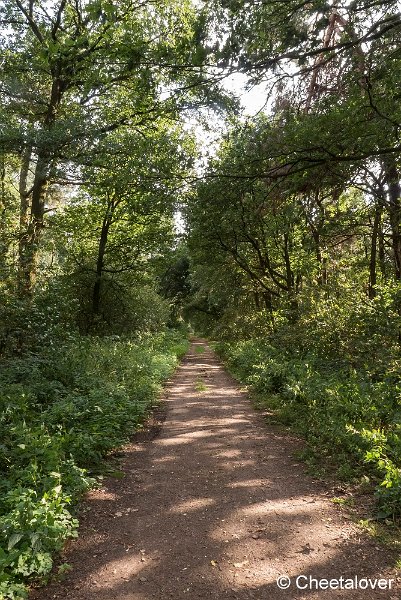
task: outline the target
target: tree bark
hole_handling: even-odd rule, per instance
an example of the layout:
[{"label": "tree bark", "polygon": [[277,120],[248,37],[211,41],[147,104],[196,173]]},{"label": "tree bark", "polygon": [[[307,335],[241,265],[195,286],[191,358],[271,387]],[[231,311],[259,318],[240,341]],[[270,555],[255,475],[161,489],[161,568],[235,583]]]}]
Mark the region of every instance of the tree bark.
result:
[{"label": "tree bark", "polygon": [[34,180],[31,193],[30,214],[28,214],[29,208],[29,194],[23,199],[21,196],[20,224],[22,228],[21,231],[19,253],[21,291],[26,295],[31,295],[36,280],[39,249],[41,236],[44,226],[45,200],[48,182],[48,172],[50,160],[46,155],[39,155],[36,162]]},{"label": "tree bark", "polygon": [[30,282],[31,278],[27,276],[28,271],[27,266],[28,261],[29,235],[29,231],[30,217],[29,213],[31,206],[31,196],[32,190],[28,189],[29,168],[31,163],[32,155],[32,146],[26,146],[21,154],[21,161],[19,179],[19,196],[20,200],[19,223],[18,265],[18,286],[21,295],[26,295],[31,288]]},{"label": "tree bark", "polygon": [[395,161],[390,158],[385,166],[386,181],[388,188],[388,212],[391,230],[392,249],[393,253],[394,267],[394,277],[397,281],[401,281],[401,229],[400,225],[401,217],[401,199],[400,176]]},{"label": "tree bark", "polygon": [[106,213],[103,219],[100,234],[96,267],[96,275],[92,295],[92,313],[93,317],[98,317],[100,313],[101,299],[101,291],[106,249],[110,227],[112,223],[113,215],[116,205],[111,199],[108,202]]},{"label": "tree bark", "polygon": [[[394,158],[390,157],[385,164],[385,174],[388,191],[388,198],[387,207],[391,230],[391,238],[394,266],[394,279],[401,282],[401,231],[400,227],[401,213],[401,200],[400,177],[396,163]],[[396,311],[401,318],[401,304],[399,300],[396,300]],[[401,328],[398,326],[398,343],[401,347]]]},{"label": "tree bark", "polygon": [[370,254],[369,269],[369,278],[368,295],[370,299],[374,299],[376,296],[377,272],[377,252],[379,233],[381,223],[382,213],[382,207],[378,204],[375,209],[374,219],[372,231]]},{"label": "tree bark", "polygon": [[296,296],[295,281],[294,273],[291,266],[290,253],[290,237],[288,233],[284,233],[283,237],[284,241],[284,255],[286,274],[286,280],[288,295],[289,304],[290,310],[290,314],[289,319],[291,323],[295,323],[298,319],[298,301]]},{"label": "tree bark", "polygon": [[378,235],[378,253],[381,276],[385,282],[387,278],[386,266],[385,245],[385,241],[383,227],[383,219],[381,219]]},{"label": "tree bark", "polygon": [[0,194],[1,192],[0,199],[0,250],[1,262],[5,261],[8,249],[8,245],[6,241],[6,237],[4,234],[6,230],[6,217],[7,203],[6,180],[6,162],[5,155],[3,152],[1,156],[0,175],[1,187]]},{"label": "tree bark", "polygon": [[[34,178],[31,193],[31,212],[28,219],[29,202],[26,187],[26,181],[32,149],[29,149],[30,154],[24,155],[22,161],[20,183],[21,210],[20,219],[20,225],[24,226],[24,234],[21,230],[20,257],[20,284],[23,295],[30,296],[33,290],[37,273],[37,266],[42,232],[44,227],[45,201],[49,175],[52,162],[52,150],[46,145],[41,145],[35,152],[37,156],[34,173]],[[57,114],[67,85],[61,78],[61,64],[54,67],[53,78],[47,110],[42,125],[42,133],[51,133],[57,118]],[[21,201],[25,194],[25,200]]]}]

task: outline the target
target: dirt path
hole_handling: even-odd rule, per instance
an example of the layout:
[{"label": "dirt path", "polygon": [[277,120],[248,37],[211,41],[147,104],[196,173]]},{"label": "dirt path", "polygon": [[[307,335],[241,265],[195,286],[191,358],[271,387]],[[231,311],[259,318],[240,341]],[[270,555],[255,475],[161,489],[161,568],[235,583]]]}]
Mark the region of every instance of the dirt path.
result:
[{"label": "dirt path", "polygon": [[[157,438],[132,444],[124,449],[124,480],[107,479],[102,489],[90,493],[79,540],[71,544],[63,558],[74,567],[63,581],[31,593],[32,600],[170,600],[224,598],[246,600],[340,598],[401,600],[398,582],[393,582],[391,590],[336,590],[322,591],[297,589],[294,578],[289,590],[279,590],[276,582],[277,576],[286,574],[293,578],[303,574],[317,578],[390,577],[390,557],[370,539],[361,538],[361,534],[330,501],[328,493],[322,483],[313,481],[292,456],[298,443],[292,437],[266,427],[262,417],[252,409],[245,393],[241,392],[210,350],[202,351],[204,344],[196,341],[166,391],[168,409],[167,418]],[[305,585],[307,580],[301,579],[298,584]]]}]

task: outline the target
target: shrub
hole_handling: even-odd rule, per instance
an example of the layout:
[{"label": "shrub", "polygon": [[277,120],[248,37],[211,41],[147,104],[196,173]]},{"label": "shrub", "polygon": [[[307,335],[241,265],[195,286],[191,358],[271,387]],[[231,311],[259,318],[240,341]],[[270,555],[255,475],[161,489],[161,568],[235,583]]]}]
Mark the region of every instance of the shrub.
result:
[{"label": "shrub", "polygon": [[235,375],[259,395],[259,401],[269,406],[280,420],[303,435],[317,455],[326,457],[331,463],[336,465],[340,476],[358,475],[368,470],[374,475],[378,482],[376,493],[380,516],[401,517],[401,435],[400,410],[401,384],[396,365],[390,364],[388,371],[377,381],[377,371],[374,378],[368,371],[351,367],[347,361],[322,357],[318,349],[314,352],[289,352],[284,343],[280,347],[270,344],[275,339],[272,335],[270,340],[253,340],[217,344],[216,348],[224,358]]}]

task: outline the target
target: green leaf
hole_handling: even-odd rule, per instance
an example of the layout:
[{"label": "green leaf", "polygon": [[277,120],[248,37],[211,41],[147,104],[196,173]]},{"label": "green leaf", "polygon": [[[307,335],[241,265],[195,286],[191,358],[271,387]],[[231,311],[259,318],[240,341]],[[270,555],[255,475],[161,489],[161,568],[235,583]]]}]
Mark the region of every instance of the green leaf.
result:
[{"label": "green leaf", "polygon": [[8,547],[7,545],[8,550],[11,550],[24,536],[24,534],[22,533],[13,533],[10,537],[8,541]]}]

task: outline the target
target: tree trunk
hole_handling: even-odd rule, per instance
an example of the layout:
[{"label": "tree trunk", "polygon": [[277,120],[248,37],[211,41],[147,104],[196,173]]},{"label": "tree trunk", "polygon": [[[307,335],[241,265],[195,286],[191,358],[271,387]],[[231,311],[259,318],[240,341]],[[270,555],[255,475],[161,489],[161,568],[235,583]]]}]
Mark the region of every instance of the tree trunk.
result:
[{"label": "tree trunk", "polygon": [[376,291],[375,287],[377,283],[377,251],[380,227],[381,223],[382,213],[382,208],[380,205],[376,205],[373,225],[372,232],[370,253],[369,270],[369,276],[368,295],[370,299],[374,299],[376,296]]},{"label": "tree trunk", "polygon": [[31,212],[28,217],[29,200],[27,196],[21,206],[20,219],[20,223],[25,225],[25,232],[21,234],[19,251],[20,267],[20,279],[22,292],[26,295],[31,295],[35,283],[37,272],[38,255],[41,237],[44,226],[45,202],[46,193],[48,182],[48,172],[50,161],[47,156],[40,155],[37,159],[31,197]]},{"label": "tree trunk", "polygon": [[263,291],[262,296],[263,294],[263,300],[265,308],[268,314],[271,315],[273,314],[273,309],[272,294],[267,291]]},{"label": "tree trunk", "polygon": [[379,226],[378,239],[378,253],[381,276],[385,282],[387,279],[386,266],[385,245],[385,241],[383,227],[383,220],[382,218]]},{"label": "tree trunk", "polygon": [[0,255],[2,264],[4,264],[6,257],[9,244],[6,242],[7,238],[5,234],[7,225],[6,222],[7,200],[6,181],[6,160],[4,152],[1,156],[0,175],[1,186],[0,207]]},{"label": "tree trunk", "polygon": [[394,277],[397,281],[401,281],[401,231],[400,227],[401,213],[401,193],[398,170],[395,161],[390,159],[385,166],[386,180],[388,188],[388,211],[390,223],[394,266]]},{"label": "tree trunk", "polygon": [[314,239],[316,258],[319,265],[320,271],[318,278],[318,286],[326,286],[327,282],[327,258],[323,257],[321,248],[320,239],[320,235],[318,231],[313,227],[311,228],[313,239]]},{"label": "tree trunk", "polygon": [[[397,166],[393,158],[389,158],[386,162],[385,167],[386,182],[388,187],[388,212],[391,230],[391,234],[394,268],[394,277],[396,281],[401,281],[401,232],[400,228],[401,212],[401,191]],[[401,318],[401,304],[398,299],[396,302],[396,311]],[[398,331],[398,342],[401,347],[401,329],[399,326]]]},{"label": "tree trunk", "polygon": [[21,162],[19,178],[19,193],[20,201],[19,224],[18,265],[19,276],[18,277],[19,290],[23,296],[31,286],[27,284],[27,271],[26,267],[27,257],[28,238],[30,199],[31,192],[28,188],[28,181],[29,171],[32,155],[32,147],[28,146],[23,150],[21,157]]},{"label": "tree trunk", "polygon": [[[38,258],[41,237],[44,226],[45,202],[49,173],[53,159],[50,145],[43,144],[35,151],[37,157],[31,195],[31,213],[28,219],[28,195],[23,201],[20,190],[21,204],[20,224],[25,226],[25,232],[21,232],[19,253],[20,285],[22,294],[30,297],[36,279]],[[66,85],[60,77],[59,72],[55,72],[52,84],[48,107],[42,126],[42,133],[49,133],[53,129]],[[30,158],[27,154],[23,156],[21,170],[20,185],[24,195],[27,191],[26,184]],[[33,149],[29,149],[30,154]]]},{"label": "tree trunk", "polygon": [[284,254],[286,274],[286,282],[288,294],[289,306],[290,310],[289,319],[291,323],[295,323],[298,319],[298,300],[296,296],[295,282],[294,273],[291,267],[290,252],[290,237],[288,233],[284,233]]},{"label": "tree trunk", "polygon": [[116,205],[112,201],[108,201],[107,210],[102,223],[99,241],[96,268],[96,273],[95,282],[93,287],[92,300],[92,314],[94,318],[100,315],[101,296],[101,291],[104,263],[109,231],[112,221],[113,213]]}]

